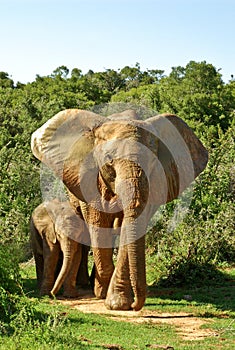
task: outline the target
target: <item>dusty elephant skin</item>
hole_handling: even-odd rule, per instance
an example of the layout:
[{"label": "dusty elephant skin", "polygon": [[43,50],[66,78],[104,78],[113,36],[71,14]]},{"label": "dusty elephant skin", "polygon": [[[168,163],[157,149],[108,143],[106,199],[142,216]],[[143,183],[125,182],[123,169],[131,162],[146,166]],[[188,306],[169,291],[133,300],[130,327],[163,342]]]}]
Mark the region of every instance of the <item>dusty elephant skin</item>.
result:
[{"label": "dusty elephant skin", "polygon": [[[64,296],[71,297],[78,297],[78,292],[76,288],[77,278],[81,284],[87,282],[86,276],[83,271],[79,272],[82,276],[78,277],[78,269],[84,264],[81,264],[82,254],[86,256],[82,258],[86,260],[87,248],[82,247],[82,244],[78,242],[78,236],[84,232],[84,225],[83,221],[79,221],[77,216],[74,212],[69,202],[61,202],[55,199],[49,202],[42,203],[33,211],[30,223],[31,244],[35,260],[38,285],[40,289],[40,295],[56,295],[59,291],[62,285],[64,286]],[[62,259],[62,263],[58,272],[58,275],[55,279],[61,251],[63,254]],[[82,281],[81,279],[84,275],[86,280]]]},{"label": "dusty elephant skin", "polygon": [[[144,305],[146,293],[145,250],[145,235],[148,223],[158,207],[178,197],[204,169],[207,163],[207,152],[190,128],[177,116],[168,114],[158,115],[142,121],[138,117],[135,112],[129,110],[108,117],[104,117],[91,112],[82,110],[70,109],[59,113],[49,120],[32,135],[31,147],[34,155],[54,171],[56,175],[63,181],[70,193],[74,207],[78,204],[88,227],[94,252],[96,270],[94,292],[97,297],[106,298],[105,304],[108,309],[123,310],[131,309],[140,310]],[[112,259],[112,241],[113,225],[118,216],[120,225],[120,242],[117,263],[115,269]]]}]

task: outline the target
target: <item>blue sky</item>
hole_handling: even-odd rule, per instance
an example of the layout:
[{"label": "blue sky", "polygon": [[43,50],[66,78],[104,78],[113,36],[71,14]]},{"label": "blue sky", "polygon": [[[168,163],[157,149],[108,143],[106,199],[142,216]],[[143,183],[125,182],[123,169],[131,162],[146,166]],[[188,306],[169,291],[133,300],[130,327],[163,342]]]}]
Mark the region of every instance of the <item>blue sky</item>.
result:
[{"label": "blue sky", "polygon": [[149,69],[163,69],[167,75],[173,66],[184,66],[191,60],[199,62],[204,60],[221,70],[225,82],[229,81],[231,73],[235,75],[235,0],[230,0],[0,0],[0,70],[8,73],[14,81],[26,82],[33,81],[38,73],[42,76],[51,74],[53,70],[62,65],[66,66],[71,70],[76,67],[81,69],[84,74],[90,69],[97,71],[102,71],[109,68],[116,69],[122,68],[127,65],[132,66],[139,62],[142,70]]}]

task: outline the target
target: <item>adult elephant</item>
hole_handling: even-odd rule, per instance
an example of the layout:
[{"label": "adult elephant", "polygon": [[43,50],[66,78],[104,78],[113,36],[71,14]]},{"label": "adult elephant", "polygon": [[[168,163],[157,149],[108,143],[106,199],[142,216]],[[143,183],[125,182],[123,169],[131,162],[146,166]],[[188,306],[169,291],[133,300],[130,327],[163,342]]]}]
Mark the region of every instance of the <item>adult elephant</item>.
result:
[{"label": "adult elephant", "polygon": [[[108,117],[104,117],[88,111],[73,109],[62,111],[49,120],[32,135],[31,147],[34,155],[53,170],[56,175],[61,178],[70,193],[75,207],[77,202],[80,206],[85,220],[88,226],[94,253],[96,270],[95,281],[95,293],[97,297],[106,298],[105,302],[106,308],[123,310],[128,309],[140,310],[144,305],[146,294],[145,250],[145,234],[149,220],[159,205],[164,204],[176,198],[182,193],[207,165],[207,152],[190,128],[179,117],[169,114],[158,115],[145,120],[139,120],[138,116],[132,109]],[[114,220],[122,214],[119,250],[115,270],[112,259],[112,229]]]},{"label": "adult elephant", "polygon": [[[77,278],[80,284],[87,284],[87,280],[83,265],[86,266],[87,252],[79,241],[79,237],[84,234],[85,228],[84,222],[77,217],[69,202],[62,202],[55,199],[41,204],[33,211],[30,222],[30,231],[31,245],[36,265],[36,271],[38,284],[40,291],[40,295],[56,295],[62,286],[64,286],[64,296],[69,297],[78,297],[78,292],[76,288]],[[79,268],[82,268],[80,272],[80,279],[78,275]],[[60,257],[62,251],[62,263],[60,263]],[[84,264],[82,261],[84,258]]]}]

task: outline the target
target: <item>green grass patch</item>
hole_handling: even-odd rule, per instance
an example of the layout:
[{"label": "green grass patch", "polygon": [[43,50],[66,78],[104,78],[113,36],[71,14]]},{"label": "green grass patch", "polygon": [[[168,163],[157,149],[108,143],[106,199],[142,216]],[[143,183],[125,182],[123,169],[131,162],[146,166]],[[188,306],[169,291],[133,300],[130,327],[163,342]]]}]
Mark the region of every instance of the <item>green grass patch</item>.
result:
[{"label": "green grass patch", "polygon": [[[0,349],[16,350],[33,349],[43,350],[90,349],[122,349],[126,350],[159,348],[165,349],[169,348],[178,349],[233,349],[235,345],[235,300],[234,296],[235,286],[235,268],[220,271],[221,285],[217,279],[210,285],[201,281],[201,285],[174,287],[161,287],[157,285],[148,287],[148,295],[143,312],[156,313],[157,323],[149,316],[143,324],[120,321],[116,316],[111,319],[108,315],[85,314],[69,307],[62,306],[58,300],[53,303],[47,298],[38,298],[34,266],[25,264],[21,270],[25,297],[20,299],[17,305],[17,313],[12,315],[10,325],[0,324]],[[161,322],[167,313],[169,320],[177,314],[180,321],[183,317],[186,323],[192,316],[205,322],[200,329],[208,329],[209,336],[195,340],[183,339],[176,324]]]}]

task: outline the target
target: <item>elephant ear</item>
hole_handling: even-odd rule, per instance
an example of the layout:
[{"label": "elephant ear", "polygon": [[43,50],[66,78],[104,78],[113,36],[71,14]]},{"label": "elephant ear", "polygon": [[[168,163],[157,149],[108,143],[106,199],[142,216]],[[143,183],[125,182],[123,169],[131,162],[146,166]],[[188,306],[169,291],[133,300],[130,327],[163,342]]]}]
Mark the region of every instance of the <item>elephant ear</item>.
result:
[{"label": "elephant ear", "polygon": [[50,205],[47,204],[49,203],[42,203],[33,211],[32,218],[35,226],[42,237],[46,236],[47,239],[54,244],[56,243],[56,236],[53,218],[51,214]]},{"label": "elephant ear", "polygon": [[51,243],[55,244],[57,239],[56,240],[56,235],[55,226],[53,222],[51,221],[48,225],[47,231],[46,232],[46,236],[50,242],[53,242]]},{"label": "elephant ear", "polygon": [[[178,197],[205,168],[208,160],[208,155],[207,151],[194,133],[185,122],[176,115],[168,114],[163,114],[148,119],[146,122],[152,126],[152,131],[158,140],[158,159],[162,168],[164,170],[167,188],[166,203]],[[156,173],[159,169],[155,169]]]},{"label": "elephant ear", "polygon": [[[54,172],[64,183],[69,190],[78,198],[83,199],[80,189],[80,171],[81,165],[86,157],[93,151],[95,140],[93,130],[103,123],[107,119],[89,111],[74,109],[69,109],[60,112],[50,119],[32,134],[31,143],[31,148],[34,155],[41,161],[54,171]],[[90,162],[90,167],[94,167],[94,162]]]}]

